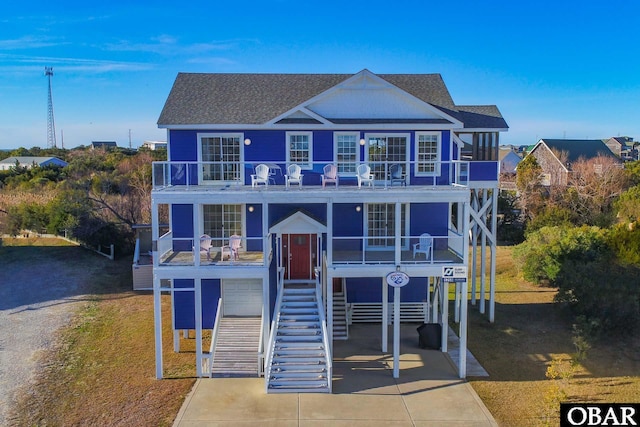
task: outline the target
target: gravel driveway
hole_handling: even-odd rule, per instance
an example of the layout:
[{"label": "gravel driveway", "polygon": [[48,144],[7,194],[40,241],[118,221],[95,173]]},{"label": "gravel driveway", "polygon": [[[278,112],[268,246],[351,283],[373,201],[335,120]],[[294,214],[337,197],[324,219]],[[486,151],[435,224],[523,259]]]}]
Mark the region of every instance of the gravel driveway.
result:
[{"label": "gravel driveway", "polygon": [[97,271],[107,260],[78,247],[28,247],[8,247],[3,250],[12,252],[0,264],[0,425],[9,425],[8,412],[16,391],[22,386],[28,387],[31,380],[38,371],[40,358],[46,358],[47,353],[53,346],[56,331],[67,324],[74,312],[82,306],[85,294],[93,273]]}]

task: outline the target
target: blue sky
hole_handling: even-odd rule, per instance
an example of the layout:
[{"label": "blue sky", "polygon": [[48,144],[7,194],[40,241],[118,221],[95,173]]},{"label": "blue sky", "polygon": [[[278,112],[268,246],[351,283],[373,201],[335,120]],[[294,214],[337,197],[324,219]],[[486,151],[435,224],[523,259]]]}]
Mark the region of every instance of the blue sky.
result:
[{"label": "blue sky", "polygon": [[44,66],[53,66],[53,95],[57,142],[68,148],[88,144],[93,140],[116,140],[120,146],[139,146],[145,140],[166,140],[166,132],[155,125],[177,72],[218,72],[355,73],[365,68],[375,73],[441,73],[456,104],[497,104],[511,129],[501,136],[501,144],[532,144],[540,138],[602,138],[626,134],[640,140],[640,3],[634,0],[588,1],[541,0],[534,2],[502,1],[340,1],[303,2],[290,0],[217,2],[187,1],[182,2],[148,1],[75,2],[63,1],[6,2],[0,15],[0,149],[47,145],[47,81]]}]

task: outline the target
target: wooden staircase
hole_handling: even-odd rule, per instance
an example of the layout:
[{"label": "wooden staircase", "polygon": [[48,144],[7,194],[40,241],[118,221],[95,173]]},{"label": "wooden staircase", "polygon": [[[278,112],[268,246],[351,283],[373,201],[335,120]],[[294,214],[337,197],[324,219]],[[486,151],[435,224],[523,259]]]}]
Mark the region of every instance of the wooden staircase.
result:
[{"label": "wooden staircase", "polygon": [[211,377],[258,377],[258,349],[260,337],[261,317],[222,317],[220,321],[216,346],[214,352]]},{"label": "wooden staircase", "polygon": [[279,311],[275,313],[276,322],[272,352],[271,365],[266,367],[267,385],[267,393],[299,393],[303,392],[330,393],[329,351],[325,347],[325,342],[322,325],[321,315],[314,284],[305,285],[284,286],[282,300]]}]

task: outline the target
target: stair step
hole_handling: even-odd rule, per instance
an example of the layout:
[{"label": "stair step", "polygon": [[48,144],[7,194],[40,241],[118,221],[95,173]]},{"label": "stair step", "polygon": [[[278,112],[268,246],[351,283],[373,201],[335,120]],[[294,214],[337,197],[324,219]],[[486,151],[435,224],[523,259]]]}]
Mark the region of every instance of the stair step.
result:
[{"label": "stair step", "polygon": [[317,355],[305,357],[292,355],[293,356],[279,356],[273,358],[273,365],[277,366],[282,365],[287,365],[291,364],[300,365],[310,365],[312,366],[325,365],[324,355]]},{"label": "stair step", "polygon": [[319,379],[326,379],[326,372],[288,372],[282,371],[276,373],[272,372],[270,378],[271,381],[276,381],[283,380],[294,381],[312,379],[310,380]]},{"label": "stair step", "polygon": [[269,383],[269,388],[277,388],[296,389],[303,388],[307,389],[310,388],[314,388],[319,389],[328,387],[328,383],[326,379],[321,380],[306,381],[294,380],[289,381],[285,380],[276,380]]}]

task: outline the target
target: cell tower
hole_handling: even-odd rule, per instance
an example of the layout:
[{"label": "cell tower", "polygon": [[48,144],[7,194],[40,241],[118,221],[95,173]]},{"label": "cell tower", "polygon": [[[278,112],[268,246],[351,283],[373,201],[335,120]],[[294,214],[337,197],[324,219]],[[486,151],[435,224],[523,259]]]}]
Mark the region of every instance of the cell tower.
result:
[{"label": "cell tower", "polygon": [[53,67],[45,67],[45,75],[48,79],[48,112],[47,135],[47,144],[48,148],[56,148],[56,135],[54,117],[53,104],[52,95],[51,78],[53,75]]}]

